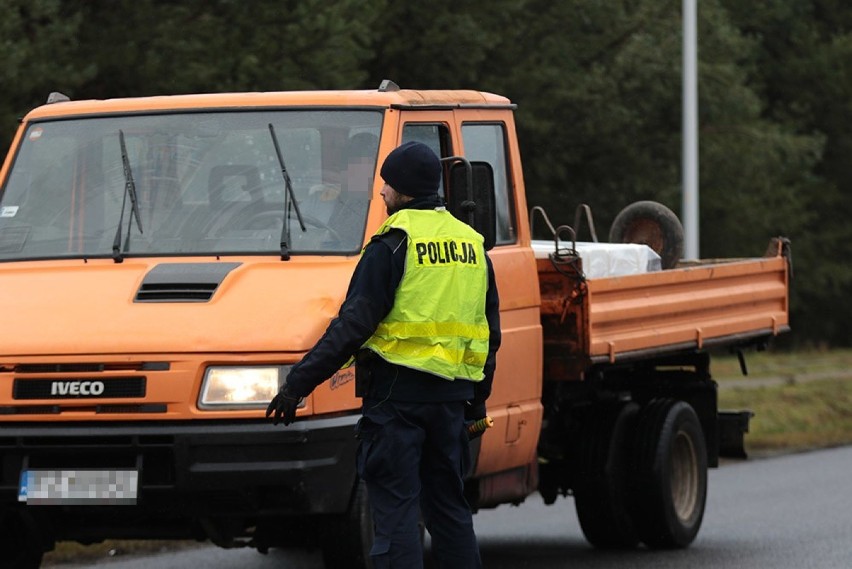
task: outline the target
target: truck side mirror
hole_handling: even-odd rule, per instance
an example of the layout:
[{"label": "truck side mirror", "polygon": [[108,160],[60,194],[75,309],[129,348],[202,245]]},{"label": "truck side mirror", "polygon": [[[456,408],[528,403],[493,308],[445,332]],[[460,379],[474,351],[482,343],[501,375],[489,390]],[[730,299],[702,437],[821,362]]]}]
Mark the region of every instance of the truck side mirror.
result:
[{"label": "truck side mirror", "polygon": [[449,178],[450,186],[447,195],[448,208],[453,215],[470,225],[484,237],[484,246],[486,250],[492,249],[496,241],[496,223],[493,169],[489,163],[476,161],[471,162],[459,157],[453,157],[445,160],[452,161],[449,171]]}]

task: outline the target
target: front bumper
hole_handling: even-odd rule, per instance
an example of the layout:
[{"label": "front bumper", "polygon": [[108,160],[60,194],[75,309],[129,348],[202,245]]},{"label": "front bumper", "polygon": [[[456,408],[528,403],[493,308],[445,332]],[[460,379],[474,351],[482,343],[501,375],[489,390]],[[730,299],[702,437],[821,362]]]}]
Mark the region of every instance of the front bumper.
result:
[{"label": "front bumper", "polygon": [[[358,415],[347,415],[330,418],[306,419],[285,427],[261,421],[226,421],[100,424],[50,424],[14,423],[0,424],[0,451],[3,460],[0,472],[0,509],[23,507],[38,517],[55,514],[78,525],[109,525],[110,534],[98,537],[140,537],[158,523],[165,534],[169,525],[181,526],[202,519],[236,518],[254,520],[346,512],[355,483],[355,452],[358,445],[353,432]],[[25,506],[17,501],[21,470],[29,469],[139,469],[138,503],[131,506]],[[58,538],[75,538],[74,528],[57,528]]]}]

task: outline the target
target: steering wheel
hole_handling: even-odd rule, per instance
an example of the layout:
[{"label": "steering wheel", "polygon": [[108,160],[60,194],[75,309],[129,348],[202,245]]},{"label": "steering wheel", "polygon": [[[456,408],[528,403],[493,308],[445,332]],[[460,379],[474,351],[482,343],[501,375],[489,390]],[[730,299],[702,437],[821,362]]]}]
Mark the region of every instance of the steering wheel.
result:
[{"label": "steering wheel", "polygon": [[[280,229],[285,217],[284,210],[265,210],[267,211],[258,212],[246,218],[246,220],[238,226],[243,229],[254,230],[270,229],[271,228]],[[301,216],[305,225],[317,228],[328,232],[331,237],[338,242],[343,242],[338,232],[329,225],[312,216],[302,213]],[[301,231],[297,217],[294,212],[290,220],[291,226],[291,232],[296,231]]]}]

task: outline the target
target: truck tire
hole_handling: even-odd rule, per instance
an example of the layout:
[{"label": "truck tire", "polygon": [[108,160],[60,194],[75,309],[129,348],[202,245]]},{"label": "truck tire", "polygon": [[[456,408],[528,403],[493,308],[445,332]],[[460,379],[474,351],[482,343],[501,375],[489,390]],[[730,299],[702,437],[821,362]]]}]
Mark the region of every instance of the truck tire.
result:
[{"label": "truck tire", "polygon": [[661,256],[661,269],[668,269],[674,267],[683,255],[684,241],[684,231],[681,223],[677,216],[667,207],[657,202],[651,201],[639,201],[625,207],[615,218],[610,229],[609,238],[610,243],[635,243],[644,244],[648,246]]},{"label": "truck tire", "polygon": [[329,521],[324,527],[325,531],[321,546],[323,558],[326,569],[372,569],[372,563],[369,554],[373,544],[374,533],[373,524],[367,493],[366,485],[363,480],[357,480],[349,512]]},{"label": "truck tire", "polygon": [[631,436],[639,408],[635,403],[604,406],[593,410],[581,434],[579,458],[581,462],[580,473],[574,489],[575,507],[582,530],[586,538],[593,546],[603,549],[623,549],[636,547],[638,541],[628,509],[628,465]]},{"label": "truck tire", "polygon": [[34,527],[25,519],[15,511],[0,512],[0,561],[3,561],[2,566],[11,569],[36,569],[40,567],[43,555]]},{"label": "truck tire", "polygon": [[699,420],[693,408],[685,402],[668,399],[657,399],[651,401],[640,413],[637,426],[633,460],[634,476],[631,495],[632,517],[639,539],[648,547],[654,549],[686,548],[695,538],[701,526],[705,507],[707,487],[707,456],[705,440]]},{"label": "truck tire", "polygon": [[[370,557],[374,536],[373,521],[368,498],[366,483],[362,480],[357,480],[355,489],[349,511],[345,514],[328,521],[324,526],[323,536],[321,540],[321,546],[325,569],[372,569],[373,565]],[[425,527],[421,519],[419,525],[421,546],[425,539]]]}]

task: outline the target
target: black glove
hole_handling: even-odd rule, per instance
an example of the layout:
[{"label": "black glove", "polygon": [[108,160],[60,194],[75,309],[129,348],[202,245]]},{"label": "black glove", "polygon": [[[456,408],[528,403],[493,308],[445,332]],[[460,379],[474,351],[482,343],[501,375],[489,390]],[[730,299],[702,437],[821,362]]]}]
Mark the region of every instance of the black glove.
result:
[{"label": "black glove", "polygon": [[472,440],[482,436],[484,434],[485,428],[482,429],[471,431],[471,427],[478,421],[485,418],[487,414],[485,402],[470,402],[465,405],[465,428],[468,434],[469,439]]},{"label": "black glove", "polygon": [[280,420],[286,426],[290,424],[295,420],[296,412],[298,406],[301,398],[292,394],[289,389],[286,382],[280,389],[278,394],[271,401],[266,411],[266,418],[273,414],[273,424],[277,425]]},{"label": "black glove", "polygon": [[476,421],[483,418],[487,415],[485,402],[477,402],[473,401],[467,403],[465,406],[465,421]]}]

